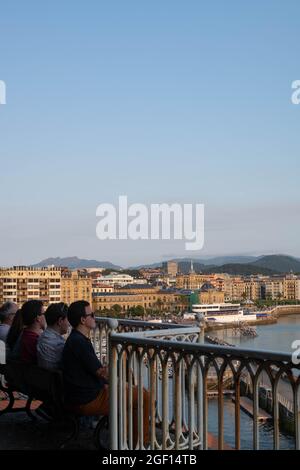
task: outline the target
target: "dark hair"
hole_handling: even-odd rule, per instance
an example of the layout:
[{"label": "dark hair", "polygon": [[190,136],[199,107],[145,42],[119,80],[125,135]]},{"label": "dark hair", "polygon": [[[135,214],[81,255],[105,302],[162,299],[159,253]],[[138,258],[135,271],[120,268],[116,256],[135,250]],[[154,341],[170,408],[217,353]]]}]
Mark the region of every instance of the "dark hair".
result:
[{"label": "dark hair", "polygon": [[74,302],[69,306],[68,313],[68,320],[72,327],[76,328],[80,323],[81,318],[85,316],[86,313],[85,310],[86,307],[90,306],[89,302],[82,300]]},{"label": "dark hair", "polygon": [[49,305],[45,313],[45,314],[47,325],[52,326],[56,324],[60,318],[67,318],[68,308],[67,304],[60,302],[61,303],[56,303]]},{"label": "dark hair", "polygon": [[23,318],[22,311],[20,308],[16,313],[13,320],[12,324],[9,329],[8,334],[6,339],[6,343],[10,349],[11,350],[12,350],[23,328]]},{"label": "dark hair", "polygon": [[43,302],[39,300],[29,300],[23,304],[22,309],[21,307],[22,312],[23,322],[24,326],[31,326],[39,315],[41,315],[41,311],[43,306]]}]

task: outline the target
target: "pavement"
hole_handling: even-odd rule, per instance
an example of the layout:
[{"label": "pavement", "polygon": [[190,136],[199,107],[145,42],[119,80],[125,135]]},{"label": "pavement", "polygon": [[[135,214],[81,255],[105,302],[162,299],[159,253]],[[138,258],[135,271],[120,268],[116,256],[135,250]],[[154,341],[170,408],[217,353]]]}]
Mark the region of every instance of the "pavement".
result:
[{"label": "pavement", "polygon": [[[70,423],[60,423],[48,422],[34,413],[36,417],[36,421],[32,421],[25,412],[21,411],[13,413],[7,413],[0,416],[0,450],[52,450],[59,449],[61,444],[68,438],[72,431],[72,427]],[[73,441],[67,444],[65,450],[96,450],[93,441],[93,428],[86,426],[81,426],[79,436],[77,441]],[[15,407],[19,408],[24,406],[25,400],[15,400]],[[0,400],[0,410],[4,408],[7,404],[7,400]],[[33,402],[32,410],[39,406],[40,402]]]},{"label": "pavement", "polygon": [[[6,413],[0,416],[0,450],[59,450],[62,443],[71,435],[72,427],[70,423],[49,422],[37,415],[34,411],[41,403],[37,401],[32,403],[31,409],[36,417],[36,421],[32,421],[24,411],[20,411],[13,413]],[[81,424],[78,439],[70,442],[65,446],[65,450],[96,450],[93,439],[93,429],[90,422]],[[211,449],[217,449],[218,443],[215,436],[208,434],[208,447]],[[25,400],[15,400],[15,404],[14,408],[22,408],[25,404]],[[7,407],[8,401],[0,397],[0,411]],[[233,450],[225,444],[225,450]]]}]

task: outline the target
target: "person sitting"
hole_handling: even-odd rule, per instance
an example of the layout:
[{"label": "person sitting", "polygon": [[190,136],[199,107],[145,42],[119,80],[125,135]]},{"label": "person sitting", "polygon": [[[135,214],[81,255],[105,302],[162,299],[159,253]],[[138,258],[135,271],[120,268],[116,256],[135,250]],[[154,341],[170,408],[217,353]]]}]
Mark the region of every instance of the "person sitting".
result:
[{"label": "person sitting", "polygon": [[22,313],[22,317],[24,326],[23,330],[21,334],[20,343],[20,361],[33,364],[37,364],[37,342],[41,333],[45,330],[46,326],[46,322],[44,313],[44,309],[42,301],[38,300],[31,300],[24,303],[21,309]]},{"label": "person sitting", "polygon": [[72,331],[66,341],[63,353],[62,359],[66,401],[69,405],[81,408],[85,407],[93,401],[104,388],[104,386],[108,383],[106,377],[107,371],[102,365],[96,355],[89,337],[91,330],[96,327],[95,319],[89,303],[85,301],[77,301],[70,305],[68,311],[68,320],[72,327]]},{"label": "person sitting", "polygon": [[1,306],[0,311],[0,340],[6,342],[7,336],[15,315],[18,309],[18,305],[15,303],[8,301]]},{"label": "person sitting", "polygon": [[22,311],[20,308],[16,313],[14,317],[13,321],[8,333],[6,340],[6,355],[7,361],[14,360],[20,360],[20,354],[21,334],[23,330],[23,324]]},{"label": "person sitting", "polygon": [[37,346],[37,361],[39,366],[49,370],[58,369],[62,369],[62,355],[65,344],[65,340],[63,336],[67,333],[69,325],[68,319],[67,317],[68,307],[65,303],[62,302],[58,303],[52,304],[46,309],[45,315],[47,326],[46,330],[42,333],[38,339]]},{"label": "person sitting", "polygon": [[[88,301],[76,301],[69,306],[68,313],[68,318],[69,322],[73,328],[71,333],[67,339],[63,352],[63,372],[65,392],[65,402],[68,407],[80,415],[85,416],[109,416],[109,393],[107,368],[103,367],[96,354],[89,338],[90,332],[96,328],[95,316]],[[143,426],[144,444],[148,444],[149,438],[149,392],[143,389]],[[138,387],[133,387],[133,433],[134,445],[136,444],[138,433]]]}]

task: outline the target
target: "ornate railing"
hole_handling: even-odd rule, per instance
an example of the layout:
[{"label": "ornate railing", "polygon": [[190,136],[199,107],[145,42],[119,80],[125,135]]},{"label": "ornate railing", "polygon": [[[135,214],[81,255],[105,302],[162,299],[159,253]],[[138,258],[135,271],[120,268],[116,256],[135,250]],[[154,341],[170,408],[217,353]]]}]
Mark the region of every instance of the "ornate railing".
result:
[{"label": "ornate railing", "polygon": [[[224,391],[230,388],[233,395],[234,418],[232,423],[235,439],[233,448],[241,449],[241,397],[248,394],[246,411],[252,416],[253,422],[252,442],[248,445],[254,449],[260,449],[260,421],[262,417],[259,393],[263,375],[268,377],[272,396],[272,409],[263,413],[263,419],[269,419],[273,429],[273,448],[279,450],[280,444],[282,395],[283,381],[289,389],[292,400],[292,425],[289,431],[293,438],[295,448],[300,449],[299,416],[300,366],[292,363],[292,355],[272,352],[241,349],[234,347],[207,345],[203,343],[203,326],[185,327],[179,325],[159,324],[124,321],[101,319],[99,323],[99,329],[94,338],[102,359],[106,354],[105,349],[109,349],[110,393],[110,440],[112,449],[142,449],[147,448],[159,450],[207,449],[213,446],[219,449],[226,447],[226,435],[224,435]],[[218,424],[217,436],[214,440],[208,432],[208,400],[212,389],[217,396],[218,410],[217,418]],[[143,413],[144,408],[149,408],[149,422],[144,422]],[[251,384],[250,392],[242,388],[245,383]],[[148,442],[144,431],[150,429]],[[107,348],[103,348],[104,340],[104,336]]]}]

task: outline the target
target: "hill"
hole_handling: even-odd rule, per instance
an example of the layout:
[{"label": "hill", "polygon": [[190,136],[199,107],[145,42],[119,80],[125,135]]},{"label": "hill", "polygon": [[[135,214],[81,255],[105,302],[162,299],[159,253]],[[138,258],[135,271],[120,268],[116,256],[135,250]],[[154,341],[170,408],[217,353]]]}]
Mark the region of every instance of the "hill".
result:
[{"label": "hill", "polygon": [[288,273],[292,271],[296,273],[300,273],[300,261],[296,258],[290,256],[284,255],[267,255],[269,256],[264,256],[252,263],[249,264],[256,267],[260,267],[273,270],[282,273]]},{"label": "hill", "polygon": [[225,273],[233,275],[255,275],[259,274],[266,275],[273,275],[279,273],[274,270],[258,266],[254,266],[250,264],[235,264],[227,264],[220,266],[205,267],[202,272],[207,274],[212,273]]},{"label": "hill", "polygon": [[47,258],[32,266],[35,267],[45,267],[53,265],[58,267],[61,266],[68,267],[71,269],[97,268],[101,268],[119,270],[123,268],[106,261],[89,260],[85,259],[81,259],[75,256],[73,257],[68,257],[62,258],[58,257],[54,258]]}]

